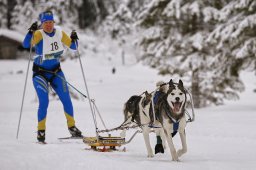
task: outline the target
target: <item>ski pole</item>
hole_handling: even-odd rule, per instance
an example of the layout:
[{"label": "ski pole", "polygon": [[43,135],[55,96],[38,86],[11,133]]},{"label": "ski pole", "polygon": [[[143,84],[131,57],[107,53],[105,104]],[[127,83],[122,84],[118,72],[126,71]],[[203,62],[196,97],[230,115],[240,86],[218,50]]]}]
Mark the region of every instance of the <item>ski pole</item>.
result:
[{"label": "ski pole", "polygon": [[97,139],[98,139],[98,135],[97,131],[96,120],[93,110],[92,104],[91,103],[91,99],[89,93],[88,87],[86,81],[85,75],[82,63],[80,55],[78,48],[77,42],[75,39],[74,43],[75,41],[76,52],[77,50],[77,56],[78,56],[81,69],[84,82],[86,90],[88,96],[87,96],[89,100],[88,99],[91,111],[94,121],[95,128],[96,134]]},{"label": "ski pole", "polygon": [[33,33],[32,36],[30,43],[30,46],[29,59],[27,67],[25,82],[24,87],[22,99],[22,101],[21,105],[19,118],[17,131],[16,138],[17,139],[18,139],[20,126],[22,115],[23,108],[25,96],[26,88],[27,84],[27,80],[29,71],[30,63],[32,56],[31,58],[32,54],[32,47]]},{"label": "ski pole", "polygon": [[52,73],[58,77],[60,78],[71,87],[85,98],[87,98],[87,96],[80,91],[74,86],[70,83],[63,77],[53,72],[49,72]]}]

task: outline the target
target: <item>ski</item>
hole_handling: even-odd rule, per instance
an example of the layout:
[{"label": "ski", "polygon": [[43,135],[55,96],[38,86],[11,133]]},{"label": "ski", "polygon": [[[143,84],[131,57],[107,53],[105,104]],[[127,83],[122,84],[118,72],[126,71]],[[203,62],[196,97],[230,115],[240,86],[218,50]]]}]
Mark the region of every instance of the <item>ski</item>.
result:
[{"label": "ski", "polygon": [[45,142],[41,142],[39,141],[35,143],[42,145],[48,144]]},{"label": "ski", "polygon": [[62,140],[75,139],[83,139],[83,136],[79,137],[75,137],[69,136],[71,137],[62,137],[57,139]]}]

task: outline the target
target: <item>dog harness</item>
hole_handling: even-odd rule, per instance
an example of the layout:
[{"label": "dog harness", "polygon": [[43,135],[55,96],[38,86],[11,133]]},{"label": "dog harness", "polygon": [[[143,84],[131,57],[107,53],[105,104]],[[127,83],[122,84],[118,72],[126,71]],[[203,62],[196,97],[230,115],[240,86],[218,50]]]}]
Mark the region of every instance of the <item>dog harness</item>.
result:
[{"label": "dog harness", "polygon": [[[169,109],[168,110],[166,106],[165,109],[164,109],[167,115],[171,120],[173,124],[173,133],[175,133],[174,136],[176,134],[179,128],[179,123],[181,119],[180,118],[177,120],[171,116],[171,113]],[[184,115],[184,114],[185,113],[181,114]]]}]

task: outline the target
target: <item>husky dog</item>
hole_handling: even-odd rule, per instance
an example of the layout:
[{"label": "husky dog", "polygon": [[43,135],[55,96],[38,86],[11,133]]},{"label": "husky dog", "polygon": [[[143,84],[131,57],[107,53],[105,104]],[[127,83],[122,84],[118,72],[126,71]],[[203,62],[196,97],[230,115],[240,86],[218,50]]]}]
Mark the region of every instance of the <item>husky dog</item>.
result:
[{"label": "husky dog", "polygon": [[[145,91],[142,96],[133,96],[125,103],[124,108],[125,123],[133,121],[140,125],[141,125],[145,143],[147,149],[148,157],[154,157],[153,152],[150,144],[149,135],[151,129],[148,125],[153,122],[152,117],[153,112],[155,112],[156,119],[155,124],[156,127],[163,127],[161,128],[155,128],[155,133],[160,136],[163,142],[161,147],[165,148],[165,140],[168,143],[172,157],[172,160],[178,161],[180,156],[187,152],[187,148],[185,132],[186,120],[185,116],[186,94],[182,81],[180,80],[178,84],[174,84],[171,79],[169,83],[169,88],[167,93],[160,97],[154,107],[152,107],[153,99],[152,95]],[[182,149],[176,151],[173,142],[172,137],[177,133],[175,132],[179,132],[182,144]],[[121,136],[125,136],[125,131],[124,129]]]},{"label": "husky dog", "polygon": [[[152,94],[151,94],[146,91],[140,96],[135,95],[135,96],[130,97],[128,101],[125,103],[124,108],[124,112],[125,120],[124,124],[131,122],[135,122],[136,124],[141,125],[143,135],[148,154],[148,157],[154,157],[153,152],[150,144],[149,135],[151,129],[152,128],[148,125],[152,123],[153,112],[152,107]],[[162,128],[157,128],[157,130],[155,130],[157,134],[157,135],[161,136],[163,142],[165,137]],[[121,134],[121,136],[125,137],[125,130],[123,130]],[[160,124],[157,126],[161,126]]]},{"label": "husky dog", "polygon": [[[163,128],[166,138],[167,142],[169,146],[172,158],[172,160],[176,161],[180,161],[179,160],[178,158],[187,152],[187,146],[185,132],[186,121],[185,114],[185,107],[187,98],[186,96],[186,92],[183,85],[183,83],[180,79],[178,84],[174,84],[172,80],[170,80],[169,84],[169,88],[167,94],[161,98],[159,100],[156,105],[155,110],[156,116],[158,120],[161,124]],[[177,151],[176,150],[174,146],[172,138],[172,134],[176,132],[179,132],[181,140],[182,145],[182,149],[181,149]]]}]

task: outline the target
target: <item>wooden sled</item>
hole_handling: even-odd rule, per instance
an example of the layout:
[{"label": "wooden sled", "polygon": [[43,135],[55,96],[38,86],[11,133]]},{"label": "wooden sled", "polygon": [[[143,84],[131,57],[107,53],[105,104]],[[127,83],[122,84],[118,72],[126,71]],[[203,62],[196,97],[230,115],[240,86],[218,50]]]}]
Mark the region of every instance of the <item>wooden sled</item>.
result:
[{"label": "wooden sled", "polygon": [[[116,147],[119,147],[126,144],[130,143],[132,140],[136,135],[136,134],[141,133],[141,130],[137,130],[131,137],[128,141],[125,141],[125,138],[119,137],[114,137],[110,136],[106,137],[99,136],[98,138],[96,137],[84,137],[83,140],[84,143],[91,147],[90,149],[95,150],[93,151],[107,152],[111,151],[115,151],[117,150]],[[125,148],[121,151],[125,152]]]},{"label": "wooden sled", "polygon": [[103,152],[108,152],[117,150],[116,147],[120,147],[121,145],[125,143],[125,138],[117,137],[105,137],[99,136],[98,138],[96,137],[85,137],[83,138],[83,142],[91,147],[92,150]]}]

